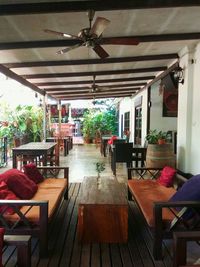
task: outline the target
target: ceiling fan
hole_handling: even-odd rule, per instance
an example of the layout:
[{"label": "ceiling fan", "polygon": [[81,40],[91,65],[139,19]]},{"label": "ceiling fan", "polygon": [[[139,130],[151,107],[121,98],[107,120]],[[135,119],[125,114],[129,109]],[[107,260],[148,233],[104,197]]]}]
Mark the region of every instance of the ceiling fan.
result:
[{"label": "ceiling fan", "polygon": [[94,94],[98,92],[100,92],[104,90],[108,90],[110,88],[103,86],[101,86],[97,85],[95,80],[96,76],[97,75],[93,75],[93,81],[91,85],[90,85],[88,89],[89,89],[89,92]]},{"label": "ceiling fan", "polygon": [[93,17],[94,19],[95,11],[93,10],[89,10],[88,12],[89,24],[89,28],[84,28],[79,32],[77,36],[75,35],[70,34],[47,29],[43,30],[47,33],[49,33],[61,36],[67,38],[77,40],[77,44],[74,45],[63,49],[58,51],[57,54],[63,54],[69,52],[69,51],[82,46],[91,47],[101,59],[108,57],[109,55],[104,49],[101,45],[107,44],[120,45],[136,45],[140,42],[137,38],[131,37],[133,38],[127,37],[112,37],[103,39],[102,34],[107,27],[110,23],[111,22],[107,19],[103,17],[97,17],[95,21],[92,26]]}]

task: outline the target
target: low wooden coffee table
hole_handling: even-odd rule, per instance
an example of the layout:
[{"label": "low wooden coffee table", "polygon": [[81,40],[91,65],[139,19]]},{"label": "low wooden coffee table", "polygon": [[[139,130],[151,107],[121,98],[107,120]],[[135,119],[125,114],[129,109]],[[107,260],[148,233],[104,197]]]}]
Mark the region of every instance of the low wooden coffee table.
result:
[{"label": "low wooden coffee table", "polygon": [[97,177],[85,177],[82,183],[81,188],[79,203],[78,214],[78,232],[79,240],[83,242],[101,242],[110,243],[127,242],[128,236],[128,206],[126,194],[125,185],[119,183],[115,180],[113,180],[108,177],[101,178],[100,186],[98,186]]}]

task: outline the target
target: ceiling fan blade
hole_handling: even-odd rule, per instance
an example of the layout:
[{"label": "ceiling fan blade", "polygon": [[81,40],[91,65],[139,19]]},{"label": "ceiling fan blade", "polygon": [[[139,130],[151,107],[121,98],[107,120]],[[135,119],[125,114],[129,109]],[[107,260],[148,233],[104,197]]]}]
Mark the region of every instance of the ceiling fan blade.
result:
[{"label": "ceiling fan blade", "polygon": [[95,45],[95,47],[93,47],[93,49],[99,57],[103,59],[109,56],[109,54],[103,49],[104,48],[99,45]]},{"label": "ceiling fan blade", "polygon": [[58,54],[63,54],[69,52],[69,51],[79,47],[83,45],[81,44],[76,44],[76,45],[69,47],[67,47],[63,49],[56,52]]},{"label": "ceiling fan blade", "polygon": [[109,24],[111,22],[107,19],[102,17],[97,17],[91,29],[90,30],[90,35],[91,35],[95,34],[98,38],[100,36]]},{"label": "ceiling fan blade", "polygon": [[130,37],[126,36],[128,37],[120,37],[102,38],[101,40],[101,44],[105,44],[120,45],[138,45],[139,43],[140,42],[138,38]]},{"label": "ceiling fan blade", "polygon": [[46,29],[45,28],[44,32],[57,35],[67,38],[76,39],[81,39],[77,36],[65,33],[52,30]]}]

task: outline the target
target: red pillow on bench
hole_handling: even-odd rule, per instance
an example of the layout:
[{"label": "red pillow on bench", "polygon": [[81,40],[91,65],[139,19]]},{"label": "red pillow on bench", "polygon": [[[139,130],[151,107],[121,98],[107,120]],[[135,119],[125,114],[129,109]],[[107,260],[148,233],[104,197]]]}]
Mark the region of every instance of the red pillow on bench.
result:
[{"label": "red pillow on bench", "polygon": [[24,172],[28,177],[30,179],[37,184],[43,181],[44,181],[44,177],[42,175],[39,171],[34,163],[29,163],[31,164],[24,165],[23,168]]},{"label": "red pillow on bench", "polygon": [[161,172],[161,176],[157,179],[157,181],[159,184],[167,187],[171,187],[173,184],[173,180],[175,176],[176,172],[177,171],[173,168],[169,166],[165,166]]},{"label": "red pillow on bench", "polygon": [[18,197],[21,199],[31,199],[34,195],[36,192],[38,188],[38,186],[32,181],[22,172],[16,169],[11,169],[5,172],[0,175],[0,181],[5,181],[11,191],[13,191],[16,195]]},{"label": "red pillow on bench", "polygon": [[[5,200],[19,200],[19,198],[11,191],[9,189],[7,185],[3,180],[1,183],[0,181],[0,199]],[[1,206],[0,207],[0,212],[3,212],[4,210],[4,214],[14,214],[15,212],[12,207],[8,207],[7,205],[3,205]],[[7,208],[5,211],[6,206]]]}]

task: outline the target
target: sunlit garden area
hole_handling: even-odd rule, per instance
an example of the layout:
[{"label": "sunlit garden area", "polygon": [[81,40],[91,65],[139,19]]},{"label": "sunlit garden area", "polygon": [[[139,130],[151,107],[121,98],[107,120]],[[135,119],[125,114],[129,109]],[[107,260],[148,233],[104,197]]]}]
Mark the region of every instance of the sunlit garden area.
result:
[{"label": "sunlit garden area", "polygon": [[[0,165],[5,166],[7,159],[12,157],[12,148],[30,142],[38,142],[42,141],[47,137],[53,136],[58,134],[58,130],[63,135],[82,136],[85,143],[96,143],[102,135],[109,134],[117,134],[118,126],[117,104],[111,99],[104,100],[76,101],[57,103],[56,100],[46,99],[30,89],[16,82],[1,75],[0,106],[0,127],[1,149],[1,160]],[[6,154],[7,155],[2,151],[6,150]]]}]

